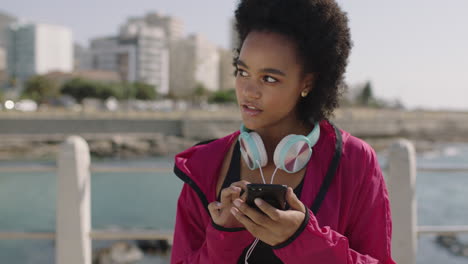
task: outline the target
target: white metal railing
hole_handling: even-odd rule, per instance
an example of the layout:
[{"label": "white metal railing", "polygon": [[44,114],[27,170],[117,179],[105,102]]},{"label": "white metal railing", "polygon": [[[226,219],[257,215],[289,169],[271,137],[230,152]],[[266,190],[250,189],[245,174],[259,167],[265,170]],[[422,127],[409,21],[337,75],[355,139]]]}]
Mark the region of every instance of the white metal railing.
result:
[{"label": "white metal railing", "polygon": [[[89,234],[90,238],[94,240],[166,240],[171,243],[173,239],[172,231],[141,230],[132,231],[130,230],[92,230]],[[54,232],[0,232],[0,240],[55,240],[57,234]]]},{"label": "white metal railing", "polygon": [[[417,233],[418,237],[421,235],[431,234],[440,235],[448,235],[463,234],[468,233],[468,225],[448,226],[439,226],[441,225],[433,226],[429,226],[426,225],[422,226],[417,226]],[[431,172],[451,174],[452,173],[468,173],[468,168],[438,168],[418,167],[417,170],[419,172]]]},{"label": "white metal railing", "polygon": [[[172,168],[166,168],[144,167],[125,167],[103,166],[91,166],[90,169],[91,172],[96,172],[100,173],[105,172],[117,172],[121,173],[136,172],[153,172],[157,173],[166,172],[172,172]],[[24,172],[57,172],[57,166],[53,165],[36,165],[34,166],[23,167],[17,166],[4,166],[0,167],[0,171],[9,173]]]},{"label": "white metal railing", "polygon": [[464,233],[468,234],[468,225],[466,226],[418,226],[418,230],[417,231],[418,235],[428,234],[447,235],[451,235]]},{"label": "white metal railing", "polygon": [[[91,240],[167,240],[172,244],[173,236],[172,231],[150,230],[92,230],[90,218],[90,172],[170,172],[172,168],[91,166],[90,155],[88,144],[82,137],[70,136],[62,145],[59,152],[57,165],[43,165],[26,167],[4,166],[0,167],[0,172],[56,172],[57,180],[57,189],[56,228],[55,232],[0,232],[0,240],[56,240],[56,264],[91,264]],[[449,173],[468,172],[468,168],[416,168],[416,156],[413,144],[406,140],[399,140],[391,145],[387,165],[384,169],[387,173],[387,182],[391,203],[393,226],[393,238],[392,243],[393,257],[397,263],[416,263],[417,238],[424,234],[436,234],[440,235],[468,233],[468,226],[417,226],[416,198],[415,193],[416,171]]]},{"label": "white metal railing", "polygon": [[53,232],[0,232],[0,240],[55,240],[55,235],[57,235]]}]

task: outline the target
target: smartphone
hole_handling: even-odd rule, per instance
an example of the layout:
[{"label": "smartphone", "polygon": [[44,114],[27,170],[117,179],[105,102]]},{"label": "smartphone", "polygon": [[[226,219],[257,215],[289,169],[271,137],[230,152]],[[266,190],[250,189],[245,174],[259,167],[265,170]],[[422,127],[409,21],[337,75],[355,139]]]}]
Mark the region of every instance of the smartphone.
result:
[{"label": "smartphone", "polygon": [[247,194],[246,203],[251,207],[255,208],[260,211],[261,211],[254,202],[255,198],[260,198],[269,204],[278,209],[285,210],[286,206],[286,197],[287,185],[271,184],[247,184]]}]

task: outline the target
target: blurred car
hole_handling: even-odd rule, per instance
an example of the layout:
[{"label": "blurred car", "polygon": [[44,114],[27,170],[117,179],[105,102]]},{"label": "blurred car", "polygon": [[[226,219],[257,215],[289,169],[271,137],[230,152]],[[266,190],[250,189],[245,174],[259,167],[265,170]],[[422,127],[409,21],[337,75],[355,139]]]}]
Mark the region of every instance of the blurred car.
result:
[{"label": "blurred car", "polygon": [[19,111],[28,112],[33,112],[37,111],[38,107],[37,103],[35,101],[28,99],[22,99],[14,104],[14,109]]}]

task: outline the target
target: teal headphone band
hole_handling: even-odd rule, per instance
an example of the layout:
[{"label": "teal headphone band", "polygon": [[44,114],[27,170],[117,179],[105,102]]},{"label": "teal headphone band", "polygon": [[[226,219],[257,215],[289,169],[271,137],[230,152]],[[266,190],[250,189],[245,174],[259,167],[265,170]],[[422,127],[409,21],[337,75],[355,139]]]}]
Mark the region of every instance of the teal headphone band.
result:
[{"label": "teal headphone band", "polygon": [[[274,162],[277,167],[289,173],[294,173],[300,170],[306,166],[312,154],[312,148],[317,142],[320,136],[320,126],[318,122],[316,122],[312,131],[307,136],[299,135],[289,135],[282,139],[277,146],[274,153]],[[265,148],[259,135],[255,132],[249,130],[242,124],[240,129],[241,133],[239,137],[241,153],[244,160],[252,171],[253,170],[259,168],[259,162],[262,167],[267,164],[267,157]]]}]

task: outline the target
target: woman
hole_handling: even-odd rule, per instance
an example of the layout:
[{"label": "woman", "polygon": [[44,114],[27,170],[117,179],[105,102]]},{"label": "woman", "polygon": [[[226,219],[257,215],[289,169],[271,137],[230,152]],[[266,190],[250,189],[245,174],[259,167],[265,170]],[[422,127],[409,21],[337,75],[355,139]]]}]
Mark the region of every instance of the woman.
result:
[{"label": "woman", "polygon": [[[337,106],[351,44],[347,18],[333,0],[241,0],[236,11],[236,26],[241,41],[235,61],[236,75],[236,92],[243,123],[241,130],[218,140],[197,145],[177,155],[175,159],[175,172],[185,183],[179,198],[171,263],[180,263],[395,263],[391,258],[391,218],[387,190],[374,152],[369,145],[332,125],[327,119]],[[285,197],[290,208],[283,211],[273,207],[261,199],[254,200],[262,213],[247,205],[243,193],[248,183],[275,183],[289,186]]]}]

